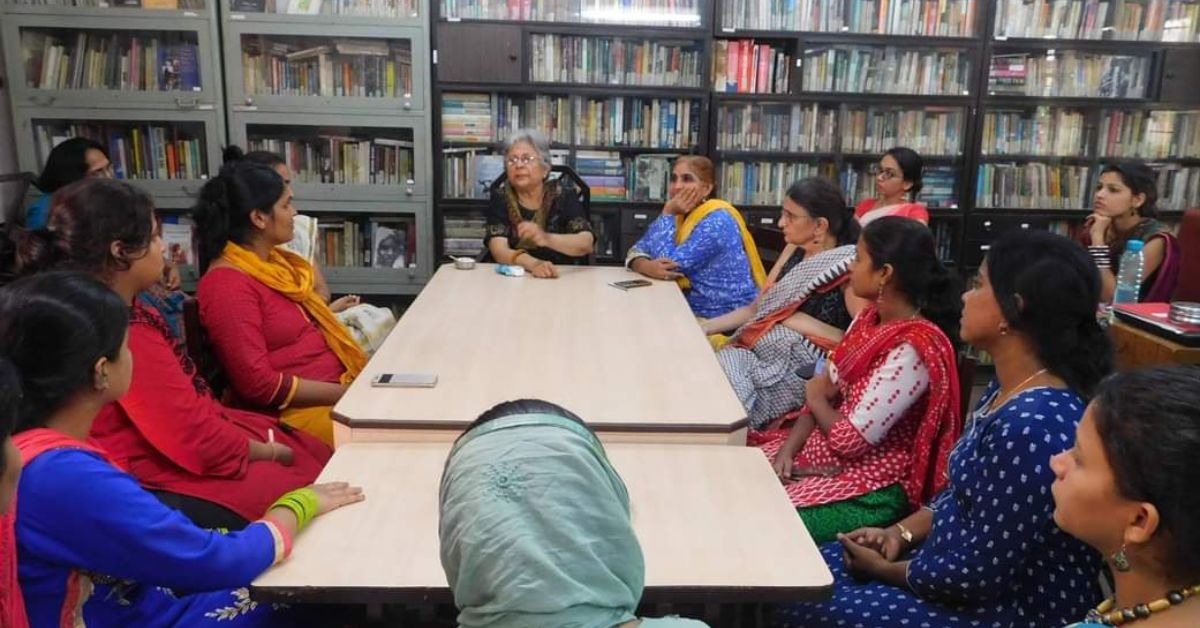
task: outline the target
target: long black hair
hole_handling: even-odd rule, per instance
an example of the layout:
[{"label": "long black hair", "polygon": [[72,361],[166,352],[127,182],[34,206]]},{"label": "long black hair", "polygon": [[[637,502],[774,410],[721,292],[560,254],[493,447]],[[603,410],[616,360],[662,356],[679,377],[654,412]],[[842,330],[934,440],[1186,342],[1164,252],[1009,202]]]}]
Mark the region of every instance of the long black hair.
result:
[{"label": "long black hair", "polygon": [[1012,330],[1025,334],[1030,340],[1042,365],[1083,396],[1090,397],[1101,380],[1112,369],[1112,346],[1096,319],[1096,305],[1100,300],[1100,282],[1097,267],[1081,246],[1065,237],[1042,231],[1018,229],[1008,232],[993,242],[986,258],[987,276],[1006,322]]},{"label": "long black hair", "polygon": [[[63,187],[51,197],[49,215],[45,228],[31,231],[14,226],[8,227],[4,238],[0,238],[0,281],[47,270],[80,270],[103,277],[129,269],[133,262],[147,254],[155,233],[153,200],[147,193],[125,182],[111,179],[87,178]],[[112,242],[120,242],[123,253],[120,257],[114,256],[111,249]]]},{"label": "long black hair", "polygon": [[1126,186],[1130,188],[1134,195],[1141,194],[1146,195],[1143,204],[1136,210],[1141,217],[1152,218],[1157,216],[1157,201],[1158,197],[1157,178],[1153,170],[1141,162],[1115,162],[1103,167],[1101,174],[1114,173],[1118,174]]},{"label": "long black hair", "polygon": [[568,410],[554,403],[538,399],[520,399],[502,402],[485,411],[470,424],[459,438],[476,428],[491,421],[509,416],[525,414],[547,414],[559,416],[572,420],[590,430],[582,418]]},{"label": "long black hair", "polygon": [[897,146],[888,150],[883,154],[892,157],[898,162],[904,182],[907,181],[913,185],[908,192],[910,200],[915,200],[923,186],[923,160],[917,152],[909,148]]},{"label": "long black hair", "polygon": [[[6,468],[6,448],[2,446],[4,442],[13,431],[18,420],[22,396],[21,389],[20,376],[12,362],[6,358],[0,357],[0,471]],[[5,504],[0,504],[0,508],[4,508]]]},{"label": "long black hair", "polygon": [[219,257],[228,241],[242,246],[248,243],[252,233],[252,227],[249,216],[251,211],[256,210],[270,214],[285,190],[285,184],[281,176],[270,166],[243,160],[236,160],[224,164],[218,176],[207,182],[202,188],[198,198],[192,209],[192,215],[197,227],[198,258],[200,273],[205,272],[211,262]]},{"label": "long black hair", "polygon": [[52,193],[65,186],[86,177],[88,173],[86,155],[88,150],[98,150],[108,159],[107,149],[99,142],[83,137],[74,137],[60,143],[52,149],[36,183],[37,187],[45,193]]},{"label": "long black hair", "polygon": [[92,386],[95,364],[101,357],[117,360],[129,326],[129,307],[118,295],[89,273],[62,271],[35,274],[18,280],[0,290],[0,355],[6,356],[20,373],[22,395],[15,433],[44,426],[46,420],[84,388]]},{"label": "long black hair", "polygon": [[845,198],[840,187],[824,177],[809,177],[793,183],[785,193],[788,198],[805,209],[814,218],[823,218],[829,223],[829,232],[833,234],[839,246],[857,243],[860,228],[852,210],[848,208]]},{"label": "long black hair", "polygon": [[222,156],[223,163],[227,163],[235,161],[245,161],[259,164],[274,168],[280,165],[286,165],[286,161],[280,156],[274,153],[268,151],[258,150],[246,152],[240,147],[236,145],[228,145],[223,149]]},{"label": "long black hair", "polygon": [[1194,582],[1200,575],[1200,493],[1195,490],[1200,481],[1200,424],[1195,413],[1200,406],[1200,368],[1193,366],[1171,366],[1138,370],[1114,375],[1099,386],[1093,406],[1093,417],[1119,492],[1127,499],[1152,503],[1157,508],[1160,518],[1159,534],[1166,536],[1167,546],[1159,557],[1172,580]]},{"label": "long black hair", "polygon": [[953,343],[957,346],[961,309],[961,287],[956,275],[949,270],[938,257],[935,237],[928,227],[917,221],[906,218],[890,216],[874,220],[863,230],[862,239],[876,271],[889,264],[893,267],[898,289],[918,308],[923,316],[941,329]]}]

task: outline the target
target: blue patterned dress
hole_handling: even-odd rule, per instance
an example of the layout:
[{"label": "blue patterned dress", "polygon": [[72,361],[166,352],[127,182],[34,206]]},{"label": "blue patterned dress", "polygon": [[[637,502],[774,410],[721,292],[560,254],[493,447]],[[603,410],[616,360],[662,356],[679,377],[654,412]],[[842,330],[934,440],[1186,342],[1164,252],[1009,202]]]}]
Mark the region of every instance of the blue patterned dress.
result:
[{"label": "blue patterned dress", "polygon": [[680,265],[678,271],[686,276],[692,285],[686,296],[694,315],[706,318],[716,317],[751,303],[758,296],[759,290],[755,283],[738,224],[725,209],[711,213],[698,223],[686,241],[679,246],[675,245],[676,221],[673,216],[661,215],[634,246],[627,260],[631,261],[637,257],[668,258]]},{"label": "blue patterned dress", "polygon": [[1100,565],[1099,555],[1057,528],[1052,519],[1054,504],[1050,489],[1054,478],[1048,458],[1071,447],[1086,404],[1079,396],[1068,390],[1042,388],[1025,391],[989,415],[984,412],[999,392],[993,380],[950,459],[949,486],[931,502],[935,522],[928,538],[914,553],[906,574],[911,592],[878,582],[858,583],[845,570],[840,546],[835,542],[821,548],[835,578],[835,596],[827,603],[793,605],[779,609],[777,624],[788,627],[911,628],[981,627],[995,628],[1056,627],[1078,621],[1101,595],[1097,582]]}]

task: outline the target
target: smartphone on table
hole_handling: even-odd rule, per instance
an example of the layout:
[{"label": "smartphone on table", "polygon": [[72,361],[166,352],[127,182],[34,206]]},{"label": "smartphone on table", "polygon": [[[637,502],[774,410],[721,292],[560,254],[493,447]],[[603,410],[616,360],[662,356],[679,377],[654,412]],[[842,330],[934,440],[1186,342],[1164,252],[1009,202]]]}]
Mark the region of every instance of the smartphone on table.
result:
[{"label": "smartphone on table", "polygon": [[429,373],[383,373],[377,375],[372,379],[371,384],[374,387],[422,388],[431,388],[437,385],[437,375]]},{"label": "smartphone on table", "polygon": [[627,291],[634,288],[647,287],[652,285],[651,281],[644,279],[637,279],[633,280],[629,280],[613,282],[608,284],[619,289]]}]

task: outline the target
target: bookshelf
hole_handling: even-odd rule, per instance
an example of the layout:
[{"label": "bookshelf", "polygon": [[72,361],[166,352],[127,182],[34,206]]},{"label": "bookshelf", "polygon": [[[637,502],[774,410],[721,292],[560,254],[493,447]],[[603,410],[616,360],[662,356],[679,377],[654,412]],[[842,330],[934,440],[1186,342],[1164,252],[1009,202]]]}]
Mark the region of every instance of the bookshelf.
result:
[{"label": "bookshelf", "polygon": [[86,136],[107,146],[116,175],[149,191],[164,210],[185,208],[218,162],[225,131],[215,6],[204,0],[126,0],[111,3],[101,0],[11,0],[0,4],[3,22],[0,32],[8,76],[19,168],[39,173],[53,145],[67,137]]},{"label": "bookshelf", "polygon": [[[709,71],[711,48],[710,4],[696,0],[646,0],[632,10],[619,2],[570,0],[535,0],[525,3],[486,3],[475,0],[442,0],[434,17],[435,72],[434,105],[436,111],[434,152],[439,242],[444,252],[469,255],[481,253],[487,183],[503,172],[502,157],[496,154],[498,145],[514,130],[527,126],[543,130],[550,140],[554,163],[569,165],[591,186],[591,217],[596,238],[595,263],[618,263],[665,203],[669,159],[679,154],[706,154],[709,141]],[[475,41],[469,51],[451,42]]]},{"label": "bookshelf", "polygon": [[317,258],[334,293],[416,294],[434,270],[431,201],[429,53],[425,3],[414,0],[221,0],[229,140],[249,150],[266,150],[283,156],[293,174],[293,189],[299,210],[316,219]]}]

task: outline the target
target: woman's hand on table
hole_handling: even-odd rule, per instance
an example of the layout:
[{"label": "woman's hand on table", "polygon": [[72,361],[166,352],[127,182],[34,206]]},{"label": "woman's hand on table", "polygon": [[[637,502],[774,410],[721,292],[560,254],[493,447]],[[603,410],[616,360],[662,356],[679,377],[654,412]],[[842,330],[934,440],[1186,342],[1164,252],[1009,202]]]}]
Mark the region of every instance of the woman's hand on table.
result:
[{"label": "woman's hand on table", "polygon": [[529,264],[526,268],[535,278],[558,278],[558,273],[557,269],[553,263],[545,260],[538,260]]},{"label": "woman's hand on table", "polygon": [[660,258],[652,260],[648,258],[641,258],[634,261],[632,265],[632,269],[641,274],[649,278],[668,281],[675,280],[683,276],[678,270],[679,264],[667,258]]},{"label": "woman's hand on table", "polygon": [[315,484],[310,487],[317,495],[319,503],[318,516],[322,515],[347,505],[363,501],[365,496],[361,487],[352,486],[346,482],[331,482],[329,483]]}]

